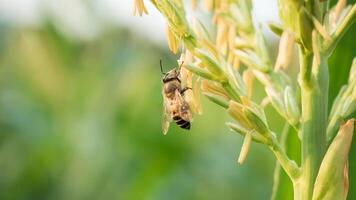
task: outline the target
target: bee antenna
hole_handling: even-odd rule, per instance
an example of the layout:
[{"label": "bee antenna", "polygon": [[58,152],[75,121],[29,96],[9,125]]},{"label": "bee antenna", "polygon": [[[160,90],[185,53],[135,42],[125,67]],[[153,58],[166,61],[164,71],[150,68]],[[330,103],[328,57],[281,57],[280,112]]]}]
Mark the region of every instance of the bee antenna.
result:
[{"label": "bee antenna", "polygon": [[181,68],[184,63],[184,62],[183,60],[179,67],[179,71]]},{"label": "bee antenna", "polygon": [[181,61],[183,62],[179,65],[178,70],[178,75],[180,75],[180,70],[182,66],[184,63],[184,61]]},{"label": "bee antenna", "polygon": [[163,72],[162,61],[160,58],[160,66],[161,72],[164,76],[165,73]]}]

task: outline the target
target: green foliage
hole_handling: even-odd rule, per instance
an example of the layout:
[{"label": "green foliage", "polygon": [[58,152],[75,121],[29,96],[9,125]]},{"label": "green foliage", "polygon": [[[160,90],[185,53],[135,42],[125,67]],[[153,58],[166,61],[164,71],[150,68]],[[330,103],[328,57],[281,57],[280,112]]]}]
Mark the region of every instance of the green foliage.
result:
[{"label": "green foliage", "polygon": [[[241,49],[234,52],[243,62],[239,72],[251,67],[261,83],[246,86],[238,73],[234,73],[231,66],[215,50],[208,36],[202,41],[196,38],[184,17],[183,1],[160,1],[161,10],[168,5],[170,10],[164,10],[170,17],[168,22],[174,37],[204,61],[207,66],[204,70],[197,62],[186,68],[207,79],[217,81],[228,97],[222,97],[210,91],[204,91],[203,107],[204,115],[194,117],[192,130],[188,133],[172,124],[168,136],[162,136],[160,128],[162,103],[159,59],[163,59],[167,70],[176,65],[173,58],[164,50],[125,30],[109,31],[91,41],[77,41],[65,37],[50,24],[42,27],[24,29],[0,25],[0,199],[205,199],[267,199],[271,196],[274,160],[264,145],[252,143],[247,161],[240,167],[235,160],[243,139],[238,135],[230,133],[224,122],[231,120],[225,111],[231,98],[248,105],[244,111],[249,111],[250,121],[259,122],[251,125],[267,136],[280,141],[281,146],[269,146],[280,157],[287,156],[301,166],[301,145],[298,137],[299,115],[292,107],[284,108],[293,104],[300,104],[300,95],[286,95],[285,86],[295,86],[282,71],[274,71],[262,32],[252,24],[250,12],[251,1],[242,1],[232,8],[234,14],[221,13],[221,17],[229,22],[236,21],[235,30],[242,31],[248,42],[239,44]],[[342,85],[346,84],[352,59],[356,55],[354,38],[356,30],[354,25],[340,41],[329,60],[330,85],[329,90],[329,110]],[[289,177],[280,167],[276,172],[279,184],[275,192],[275,199],[287,200],[293,198],[293,186]],[[265,91],[272,93],[274,103],[264,108],[242,99],[239,95],[247,96],[247,89],[253,90],[253,101],[261,102]],[[349,159],[350,177],[349,199],[356,199],[356,160],[351,155]],[[295,19],[299,16],[289,8],[292,13],[286,13],[283,25],[294,29],[298,29]],[[242,135],[249,133],[235,121],[228,125]],[[258,142],[270,143],[261,133],[252,132],[252,139]],[[285,121],[292,124],[283,143],[281,133]],[[272,27],[280,36],[283,32],[283,27]],[[222,36],[219,48],[229,43]],[[350,154],[356,154],[356,147],[354,139]],[[205,99],[209,99],[223,107],[218,107]],[[145,9],[141,6],[138,11],[142,15]],[[195,51],[197,46],[208,51]]]}]

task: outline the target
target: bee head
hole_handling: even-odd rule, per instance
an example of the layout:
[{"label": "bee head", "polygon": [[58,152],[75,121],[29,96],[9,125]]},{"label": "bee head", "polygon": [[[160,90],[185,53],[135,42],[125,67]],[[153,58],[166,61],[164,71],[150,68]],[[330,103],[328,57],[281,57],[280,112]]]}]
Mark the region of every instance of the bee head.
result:
[{"label": "bee head", "polygon": [[162,79],[163,83],[164,83],[174,80],[178,80],[180,83],[179,73],[178,69],[173,69],[166,73],[164,73],[164,75]]},{"label": "bee head", "polygon": [[176,80],[180,82],[180,77],[179,79],[180,71],[181,66],[180,65],[178,69],[176,68],[171,70],[165,73],[163,71],[162,62],[160,59],[160,64],[162,75],[163,73],[163,77],[162,79],[163,83],[166,83],[173,80]]}]

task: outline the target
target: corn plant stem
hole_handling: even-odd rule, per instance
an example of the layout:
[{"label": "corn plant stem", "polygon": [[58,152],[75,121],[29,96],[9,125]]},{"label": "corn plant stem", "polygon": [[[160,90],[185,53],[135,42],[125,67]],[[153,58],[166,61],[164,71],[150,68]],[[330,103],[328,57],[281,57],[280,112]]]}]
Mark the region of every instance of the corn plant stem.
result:
[{"label": "corn plant stem", "polygon": [[271,200],[276,200],[277,198],[278,190],[280,186],[281,170],[282,172],[281,166],[277,160],[276,162],[274,172],[273,178],[273,182],[272,193]]},{"label": "corn plant stem", "polygon": [[291,180],[294,180],[298,178],[300,174],[300,169],[296,163],[288,158],[287,154],[285,152],[282,148],[280,144],[275,136],[272,136],[271,139],[271,143],[269,146],[269,147],[274,154],[279,163]]},{"label": "corn plant stem", "polygon": [[[271,200],[275,200],[277,197],[278,189],[280,186],[280,182],[281,174],[282,170],[278,160],[277,159],[275,166],[274,172],[273,183],[272,193]],[[280,143],[281,147],[285,152],[285,147],[288,135],[290,129],[290,125],[287,123],[285,123],[280,138]]]},{"label": "corn plant stem", "polygon": [[328,94],[328,87],[329,83],[327,59],[325,55],[320,55],[320,63],[313,62],[313,55],[306,52],[300,51],[301,63],[299,82],[301,88],[302,98],[302,126],[301,130],[302,168],[301,176],[294,182],[295,196],[295,200],[308,200],[312,198],[313,188],[314,184],[320,165],[326,149],[326,138],[327,116]]},{"label": "corn plant stem", "polygon": [[300,84],[304,86],[304,88],[309,88],[311,84],[311,79],[313,56],[311,52],[306,50],[301,47],[302,48],[299,48],[300,63],[301,67],[300,68],[300,72],[299,76]]}]

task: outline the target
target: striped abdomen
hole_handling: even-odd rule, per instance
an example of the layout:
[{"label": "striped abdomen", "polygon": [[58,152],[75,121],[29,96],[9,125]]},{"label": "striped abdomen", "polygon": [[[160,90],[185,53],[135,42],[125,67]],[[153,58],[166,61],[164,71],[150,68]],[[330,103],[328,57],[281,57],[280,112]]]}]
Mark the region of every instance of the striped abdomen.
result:
[{"label": "striped abdomen", "polygon": [[184,129],[185,129],[189,130],[190,128],[190,122],[183,119],[178,115],[175,115],[174,117],[173,115],[173,119],[177,125]]}]

